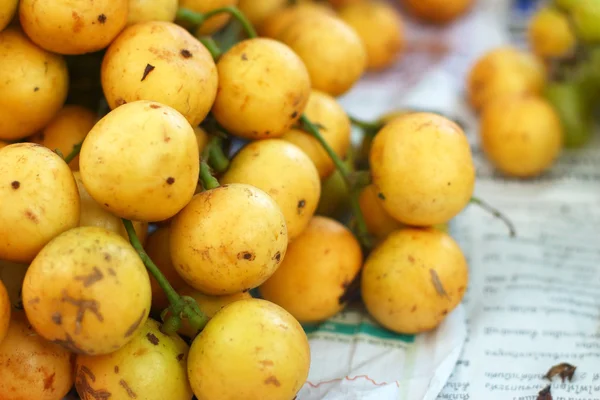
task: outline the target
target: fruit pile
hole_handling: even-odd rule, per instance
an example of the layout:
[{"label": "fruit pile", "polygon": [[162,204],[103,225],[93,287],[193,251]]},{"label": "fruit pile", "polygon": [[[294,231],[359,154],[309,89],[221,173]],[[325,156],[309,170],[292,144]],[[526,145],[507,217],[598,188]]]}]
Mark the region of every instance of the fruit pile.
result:
[{"label": "fruit pile", "polygon": [[[404,44],[402,20],[391,5],[378,1],[330,1],[333,6],[305,1],[290,6],[284,0],[154,0],[96,0],[92,2],[45,0],[1,1],[0,5],[0,296],[0,399],[61,399],[74,387],[81,399],[292,399],[307,379],[311,359],[308,341],[301,324],[324,322],[359,297],[374,320],[396,333],[413,334],[434,330],[460,302],[468,285],[468,269],[462,251],[446,230],[446,224],[473,201],[475,173],[469,145],[461,127],[441,115],[424,112],[408,112],[386,116],[376,123],[353,122],[364,130],[364,139],[356,149],[350,142],[352,121],[335,98],[349,91],[366,71],[389,67],[400,57]],[[432,22],[446,21],[463,13],[471,2],[420,2],[406,1],[422,19],[433,10]],[[326,189],[338,183],[343,198]]]},{"label": "fruit pile", "polygon": [[600,3],[596,0],[555,0],[544,5],[531,17],[527,29],[529,51],[521,50],[511,46],[505,46],[491,50],[477,61],[470,71],[467,84],[469,101],[474,110],[480,113],[480,135],[482,149],[493,165],[505,175],[520,178],[535,177],[551,169],[564,148],[580,148],[586,146],[592,139],[600,97]]}]

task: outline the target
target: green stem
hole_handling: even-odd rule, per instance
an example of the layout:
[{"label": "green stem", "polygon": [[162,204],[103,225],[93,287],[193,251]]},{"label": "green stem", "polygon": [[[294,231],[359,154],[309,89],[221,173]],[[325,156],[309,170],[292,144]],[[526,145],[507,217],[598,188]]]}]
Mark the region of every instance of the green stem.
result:
[{"label": "green stem", "polygon": [[372,240],[367,228],[365,220],[360,207],[359,198],[361,187],[352,170],[349,166],[345,164],[325,140],[321,134],[318,127],[307,118],[306,115],[302,115],[300,119],[303,129],[317,140],[328,154],[335,166],[342,176],[350,194],[350,203],[356,224],[357,235],[362,245],[369,250],[372,246]]},{"label": "green stem", "polygon": [[228,169],[229,165],[229,160],[223,151],[222,144],[222,138],[218,136],[213,136],[208,144],[208,162],[211,168],[218,173],[223,173]]},{"label": "green stem", "polygon": [[77,156],[80,152],[83,142],[83,141],[74,145],[72,150],[65,158],[64,156],[64,160],[68,165],[74,158],[78,157]]},{"label": "green stem", "polygon": [[478,206],[484,210],[489,213],[494,217],[499,219],[508,227],[510,237],[516,237],[516,230],[512,221],[501,212],[497,209],[483,201],[483,200],[473,196],[469,202]]},{"label": "green stem", "polygon": [[349,116],[351,123],[359,128],[366,134],[370,136],[374,136],[383,126],[383,124],[379,122],[373,122],[361,120],[351,116]]},{"label": "green stem", "polygon": [[210,190],[219,187],[220,185],[217,179],[213,177],[211,173],[210,168],[205,160],[202,160],[200,167],[200,178],[202,185],[205,190]]},{"label": "green stem", "polygon": [[182,21],[194,26],[199,26],[204,22],[206,18],[204,14],[196,12],[186,8],[178,8],[176,15],[176,21]]},{"label": "green stem", "polygon": [[210,37],[200,37],[199,40],[207,49],[211,54],[211,55],[214,60],[218,60],[221,56],[222,52],[215,40]]},{"label": "green stem", "polygon": [[227,13],[239,21],[250,38],[254,38],[258,37],[255,29],[245,15],[235,6],[225,6],[227,7],[218,8],[203,14],[184,8],[178,8],[176,19],[187,22],[197,27],[203,24],[208,19],[218,14]]}]

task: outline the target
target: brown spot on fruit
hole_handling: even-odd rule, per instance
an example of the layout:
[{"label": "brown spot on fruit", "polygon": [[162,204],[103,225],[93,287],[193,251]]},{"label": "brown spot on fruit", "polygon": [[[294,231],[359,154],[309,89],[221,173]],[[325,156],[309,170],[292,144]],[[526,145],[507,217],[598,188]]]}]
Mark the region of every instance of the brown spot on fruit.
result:
[{"label": "brown spot on fruit", "polygon": [[29,306],[30,305],[32,305],[36,304],[40,302],[40,298],[38,297],[36,297],[28,301]]},{"label": "brown spot on fruit", "polygon": [[157,104],[152,104],[151,103],[150,108],[154,109],[158,109],[162,107],[161,106]]},{"label": "brown spot on fruit", "polygon": [[417,310],[417,306],[415,305],[411,308],[411,312],[415,312]]},{"label": "brown spot on fruit", "polygon": [[274,255],[273,259],[277,261],[278,262],[282,261],[281,260],[281,253],[279,251]]},{"label": "brown spot on fruit", "polygon": [[141,81],[144,81],[146,78],[155,68],[153,65],[149,64],[147,64],[145,68],[142,76]]},{"label": "brown spot on fruit", "polygon": [[271,360],[263,360],[258,362],[263,365],[265,367],[269,366],[273,366],[274,364],[275,363]]},{"label": "brown spot on fruit", "polygon": [[303,209],[306,205],[306,201],[303,199],[302,199],[298,202],[297,206],[298,210],[298,213],[301,213]]},{"label": "brown spot on fruit", "polygon": [[73,32],[77,33],[78,32],[82,29],[84,24],[82,20],[82,19],[77,12],[73,11],[72,12],[72,17],[74,21],[73,28]]},{"label": "brown spot on fruit", "polygon": [[74,280],[82,281],[84,287],[88,287],[99,281],[103,279],[104,277],[101,271],[96,267],[93,267],[93,272],[88,275],[82,276],[75,276]]},{"label": "brown spot on fruit", "polygon": [[77,299],[72,297],[67,294],[66,290],[63,290],[62,295],[61,301],[68,303],[78,308],[76,317],[75,322],[75,329],[74,333],[78,335],[81,331],[81,325],[83,321],[86,311],[89,311],[95,315],[99,322],[103,322],[104,320],[103,316],[99,310],[99,304],[96,300],[92,299]]},{"label": "brown spot on fruit", "polygon": [[248,59],[247,55],[245,54],[247,53],[242,53],[241,58],[243,61],[247,61]]},{"label": "brown spot on fruit", "polygon": [[50,375],[45,377],[43,382],[44,384],[44,390],[49,390],[54,391],[53,385],[55,376],[55,372]]},{"label": "brown spot on fruit", "polygon": [[167,184],[171,185],[175,182],[175,178],[171,177],[169,177],[169,179],[168,177],[166,181],[167,183]]},{"label": "brown spot on fruit", "polygon": [[290,117],[292,118],[296,118],[298,116],[298,112],[296,111],[294,111],[291,115]]},{"label": "brown spot on fruit", "polygon": [[116,105],[119,106],[123,105],[127,103],[124,99],[119,97],[115,101]]},{"label": "brown spot on fruit", "polygon": [[119,382],[119,383],[125,390],[130,398],[137,398],[137,396],[135,392],[130,388],[126,381],[121,379]]},{"label": "brown spot on fruit", "polygon": [[106,400],[111,397],[111,393],[104,389],[95,390],[91,386],[85,373],[90,373],[90,378],[94,383],[95,378],[89,369],[84,366],[80,366],[78,369],[75,381],[75,386],[79,395],[86,400]]},{"label": "brown spot on fruit", "polygon": [[25,212],[25,216],[34,223],[37,224],[39,223],[39,219],[38,218],[31,210],[27,209]]},{"label": "brown spot on fruit", "polygon": [[146,336],[146,337],[151,344],[155,345],[155,346],[159,344],[159,340],[157,336],[156,336],[152,333],[148,333]]},{"label": "brown spot on fruit", "polygon": [[434,287],[439,296],[448,298],[448,295],[437,273],[434,269],[430,269],[431,280]]},{"label": "brown spot on fruit", "polygon": [[104,260],[106,261],[110,261],[111,259],[111,255],[108,253],[104,253]]},{"label": "brown spot on fruit", "polygon": [[411,255],[410,256],[409,254],[408,259],[410,263],[414,263],[415,261],[414,257]]},{"label": "brown spot on fruit", "polygon": [[99,23],[104,24],[106,22],[107,18],[108,17],[104,14],[99,14],[101,15],[98,15],[97,19]]},{"label": "brown spot on fruit", "polygon": [[62,314],[61,316],[60,312],[55,312],[52,316],[51,318],[53,322],[57,325],[61,325],[62,323]]},{"label": "brown spot on fruit", "polygon": [[277,387],[281,386],[280,382],[278,380],[275,376],[272,375],[265,379],[264,383],[267,385],[272,384],[276,386]]},{"label": "brown spot on fruit", "polygon": [[132,335],[137,329],[140,325],[146,314],[146,309],[143,309],[143,310],[140,316],[127,330],[124,335],[124,337],[128,337]]},{"label": "brown spot on fruit", "polygon": [[445,309],[442,311],[442,315],[445,316],[447,315],[449,311],[447,310],[449,309]]},{"label": "brown spot on fruit", "polygon": [[386,200],[386,198],[383,193],[378,193],[377,197],[378,195],[378,199],[379,198],[382,200]]},{"label": "brown spot on fruit", "polygon": [[119,372],[119,366],[115,366],[114,369],[115,374],[118,374]]},{"label": "brown spot on fruit", "polygon": [[82,373],[88,376],[92,382],[95,382],[96,379],[95,376],[90,369],[83,365],[79,367],[81,372]]},{"label": "brown spot on fruit", "polygon": [[116,276],[116,273],[113,268],[108,268],[108,273],[112,276]]},{"label": "brown spot on fruit", "polygon": [[252,261],[256,258],[255,254],[247,251],[243,251],[239,253],[238,252],[237,257],[238,259],[242,259],[250,261]]},{"label": "brown spot on fruit", "polygon": [[181,56],[185,58],[190,58],[192,57],[192,53],[187,49],[182,49],[180,52]]},{"label": "brown spot on fruit", "polygon": [[78,346],[74,341],[71,336],[67,333],[65,339],[57,339],[52,341],[52,343],[54,343],[76,354],[90,355],[88,352],[78,347]]},{"label": "brown spot on fruit", "polygon": [[20,182],[18,181],[14,181],[11,183],[11,187],[15,190],[19,189],[20,187]]},{"label": "brown spot on fruit", "polygon": [[176,358],[178,362],[179,361],[182,361],[185,355],[183,353],[179,353],[181,354],[178,354]]},{"label": "brown spot on fruit", "polygon": [[34,87],[33,91],[35,92],[39,91],[39,87],[35,86],[37,87]]}]

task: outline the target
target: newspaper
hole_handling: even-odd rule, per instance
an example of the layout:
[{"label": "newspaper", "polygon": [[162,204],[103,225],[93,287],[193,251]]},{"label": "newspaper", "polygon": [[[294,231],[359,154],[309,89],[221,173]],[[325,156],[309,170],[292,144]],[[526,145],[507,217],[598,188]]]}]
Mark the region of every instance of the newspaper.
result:
[{"label": "newspaper", "polygon": [[464,128],[471,142],[478,175],[476,194],[505,212],[516,226],[517,238],[509,238],[505,225],[472,205],[453,221],[452,232],[466,254],[470,267],[470,287],[461,306],[434,333],[413,337],[396,336],[378,328],[362,310],[347,310],[318,329],[308,330],[313,357],[309,379],[297,399],[398,399],[407,400],[436,399],[535,400],[550,381],[543,377],[553,365],[566,362],[577,367],[572,381],[553,380],[551,389],[554,400],[588,400],[600,398],[600,141],[598,137],[587,149],[565,152],[552,170],[537,179],[522,182],[507,179],[497,174],[479,150],[477,138],[478,121],[464,100],[464,78],[471,64],[487,50],[509,42],[523,48],[523,32],[507,1],[480,1],[477,9],[457,24],[442,31],[409,25],[409,33],[419,39],[435,33],[450,52],[441,55],[434,52],[411,54],[409,60],[381,76],[368,76],[341,100],[347,111],[358,118],[370,119],[403,107],[434,110],[456,119]]}]

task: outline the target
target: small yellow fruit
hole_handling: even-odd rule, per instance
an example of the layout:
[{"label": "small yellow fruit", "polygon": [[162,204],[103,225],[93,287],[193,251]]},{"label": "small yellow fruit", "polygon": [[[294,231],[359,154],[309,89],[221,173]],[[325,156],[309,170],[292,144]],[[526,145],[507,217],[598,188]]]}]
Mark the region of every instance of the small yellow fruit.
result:
[{"label": "small yellow fruit", "polygon": [[529,23],[528,30],[528,36],[529,42],[535,53],[542,57],[561,57],[566,55],[573,51],[576,43],[576,37],[572,30],[567,16],[555,9],[549,8],[545,8],[538,11],[532,18]]},{"label": "small yellow fruit", "polygon": [[258,1],[254,0],[239,0],[238,6],[253,26],[260,26],[265,19],[276,13],[287,5],[288,1],[286,0],[262,0]]}]

